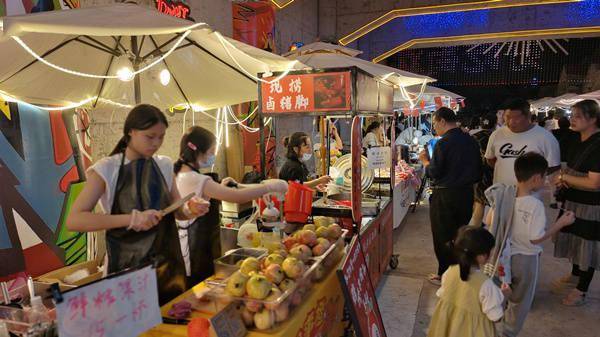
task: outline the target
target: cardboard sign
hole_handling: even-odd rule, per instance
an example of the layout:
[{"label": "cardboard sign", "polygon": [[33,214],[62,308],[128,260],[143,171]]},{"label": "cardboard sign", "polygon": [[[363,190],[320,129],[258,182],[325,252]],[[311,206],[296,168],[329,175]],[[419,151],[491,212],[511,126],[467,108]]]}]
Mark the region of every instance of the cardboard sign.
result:
[{"label": "cardboard sign", "polygon": [[56,305],[59,335],[63,337],[135,337],[161,323],[161,316],[159,304],[156,272],[150,265],[134,271],[106,279],[63,293],[63,301]]},{"label": "cardboard sign", "polygon": [[368,169],[375,169],[390,168],[391,164],[391,149],[388,145],[387,147],[374,147],[367,149]]},{"label": "cardboard sign", "polygon": [[358,337],[387,337],[375,295],[358,236],[354,236],[348,250],[346,257],[337,273],[345,296],[347,305],[352,317],[352,320]]},{"label": "cardboard sign", "polygon": [[330,72],[332,73],[287,75],[277,81],[273,81],[277,77],[268,77],[264,79],[273,83],[267,83],[261,82],[262,113],[268,113],[314,112],[325,111],[347,111],[351,109],[351,93],[350,72]]},{"label": "cardboard sign", "polygon": [[246,335],[247,331],[245,326],[241,318],[240,313],[237,309],[235,303],[230,303],[229,305],[212,317],[210,319],[210,323],[212,327],[215,331],[218,337],[242,337]]}]

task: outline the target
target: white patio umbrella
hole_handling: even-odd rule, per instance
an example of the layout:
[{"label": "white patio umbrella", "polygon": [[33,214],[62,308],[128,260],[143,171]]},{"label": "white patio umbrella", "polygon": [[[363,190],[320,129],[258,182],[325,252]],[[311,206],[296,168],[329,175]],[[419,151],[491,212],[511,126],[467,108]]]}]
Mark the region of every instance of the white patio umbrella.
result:
[{"label": "white patio umbrella", "polygon": [[600,102],[600,90],[596,90],[598,91],[595,91],[579,95],[573,97],[560,99],[559,101],[555,103],[556,106],[563,107],[570,107],[579,102],[583,100],[586,100],[591,99]]},{"label": "white patio umbrella", "polygon": [[396,85],[403,87],[420,84],[434,82],[435,79],[425,76],[412,73],[361,59],[356,56],[363,52],[349,48],[322,42],[316,42],[304,46],[284,55],[289,59],[297,60],[313,68],[331,68],[355,66],[375,76],[388,81]]},{"label": "white patio umbrella", "polygon": [[[3,31],[0,40],[0,93],[29,103],[51,105],[75,105],[96,106],[102,104],[120,104],[128,106],[141,102],[167,108],[183,104],[209,109],[258,99],[256,74],[263,72],[285,71],[306,66],[251,47],[222,36],[205,24],[198,24],[159,13],[154,9],[133,4],[114,4],[66,11],[57,11],[2,18]],[[244,45],[245,52],[235,46]]]},{"label": "white patio umbrella", "polygon": [[577,94],[571,93],[567,93],[556,97],[551,97],[543,98],[539,100],[532,102],[531,105],[532,109],[537,110],[543,110],[551,108],[557,106],[557,103],[561,101],[562,100],[567,100],[577,96]]}]

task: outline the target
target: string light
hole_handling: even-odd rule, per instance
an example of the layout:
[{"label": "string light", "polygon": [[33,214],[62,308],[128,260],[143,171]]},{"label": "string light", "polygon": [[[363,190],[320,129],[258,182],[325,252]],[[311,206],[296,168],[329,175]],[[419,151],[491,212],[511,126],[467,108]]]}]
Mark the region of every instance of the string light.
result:
[{"label": "string light", "polygon": [[[291,71],[293,70],[295,66],[299,61],[295,60],[291,61],[288,68],[281,74],[274,79],[269,81],[259,78],[254,75],[245,69],[234,57],[226,46],[225,44],[229,44],[232,48],[237,49],[237,48],[223,37],[220,33],[215,31],[214,33],[218,38],[221,44],[228,55],[237,66],[243,72],[250,77],[257,81],[259,81],[267,84],[271,84],[279,81],[284,77]],[[245,54],[254,59],[258,62],[260,62],[266,65],[266,63],[247,54]],[[269,71],[265,72],[265,75],[272,74],[269,69]]]},{"label": "string light", "polygon": [[151,68],[165,59],[173,52],[175,51],[184,40],[192,31],[192,29],[200,24],[194,24],[178,38],[173,46],[164,54],[146,66],[134,71],[129,68],[125,67],[119,69],[116,75],[100,75],[81,72],[68,69],[50,62],[43,58],[34,51],[22,40],[16,36],[11,37],[26,51],[33,57],[44,64],[59,71],[77,76],[100,79],[119,79],[123,81],[129,81],[139,74]]}]

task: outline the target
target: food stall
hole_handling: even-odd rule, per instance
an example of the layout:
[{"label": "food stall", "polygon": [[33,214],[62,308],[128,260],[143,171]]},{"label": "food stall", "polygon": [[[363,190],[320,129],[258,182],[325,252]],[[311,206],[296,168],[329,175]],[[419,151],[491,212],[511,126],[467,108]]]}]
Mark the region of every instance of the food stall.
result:
[{"label": "food stall", "polygon": [[[313,200],[310,212],[313,217],[323,216],[335,218],[345,229],[360,236],[373,284],[377,285],[382,275],[392,260],[393,237],[392,233],[393,199],[392,193],[396,174],[388,174],[396,169],[396,153],[394,147],[376,147],[368,150],[368,156],[363,156],[362,139],[362,118],[382,118],[385,126],[394,124],[395,118],[392,107],[394,86],[388,82],[378,79],[357,67],[294,71],[287,73],[275,73],[264,76],[259,89],[260,102],[259,111],[259,121],[264,116],[279,118],[302,115],[307,116],[351,119],[351,149],[350,153],[338,158],[332,166],[328,155],[324,162],[325,171],[331,175],[335,183],[333,196],[329,185],[324,196],[317,197]],[[262,133],[260,154],[265,154],[264,136]],[[265,167],[266,158],[262,155],[260,167]],[[321,142],[328,145],[323,152],[329,153],[329,142]],[[391,127],[393,139],[395,136],[395,128]]]}]

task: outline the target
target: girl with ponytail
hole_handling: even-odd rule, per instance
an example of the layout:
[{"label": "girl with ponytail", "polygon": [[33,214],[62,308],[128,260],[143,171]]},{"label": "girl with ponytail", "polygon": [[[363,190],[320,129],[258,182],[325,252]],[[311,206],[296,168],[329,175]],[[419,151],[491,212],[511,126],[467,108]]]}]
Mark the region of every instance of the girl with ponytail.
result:
[{"label": "girl with ponytail", "polygon": [[[214,274],[213,260],[221,256],[219,238],[220,226],[219,201],[225,201],[235,203],[244,203],[258,198],[269,193],[285,193],[287,189],[287,182],[276,179],[265,180],[261,184],[249,185],[239,185],[231,178],[225,178],[219,185],[210,175],[200,173],[200,169],[210,169],[216,162],[216,138],[210,131],[198,126],[193,126],[183,136],[180,143],[180,156],[174,166],[177,187],[184,195],[193,192],[198,196],[210,201],[210,209],[207,215],[190,220],[178,221],[181,248],[185,263],[189,284],[194,285]],[[231,188],[232,184],[241,188]]]},{"label": "girl with ponytail", "polygon": [[[179,191],[174,181],[173,166],[170,158],[156,154],[162,144],[168,125],[165,115],[157,108],[151,105],[143,104],[137,106],[130,111],[126,118],[122,137],[109,157],[103,158],[88,169],[85,186],[72,206],[66,224],[70,231],[86,232],[106,230],[106,242],[107,252],[105,269],[109,274],[150,262],[156,262],[160,304],[165,303],[185,290],[185,270],[180,248],[175,223],[176,218],[181,220],[195,218],[206,213],[208,209],[207,203],[199,198],[192,199],[173,213],[165,214],[162,210],[181,199]],[[93,210],[99,202],[102,212],[94,214]]]},{"label": "girl with ponytail", "polygon": [[508,293],[510,288],[500,290],[479,268],[487,262],[495,243],[494,237],[485,228],[465,226],[460,229],[454,244],[454,248],[458,265],[452,265],[442,276],[441,288],[436,293],[439,299],[429,327],[428,337],[495,337],[496,333],[494,323],[500,320],[503,316],[503,309],[504,293]]}]

